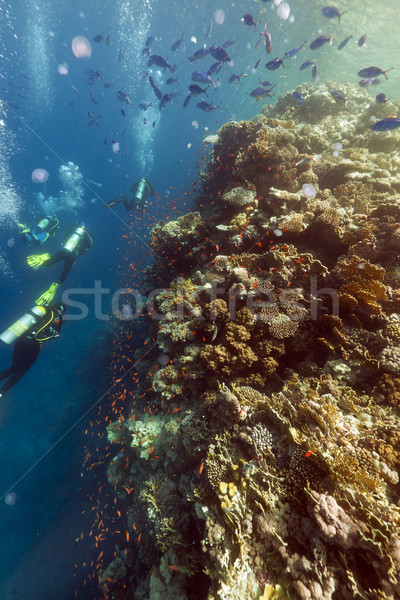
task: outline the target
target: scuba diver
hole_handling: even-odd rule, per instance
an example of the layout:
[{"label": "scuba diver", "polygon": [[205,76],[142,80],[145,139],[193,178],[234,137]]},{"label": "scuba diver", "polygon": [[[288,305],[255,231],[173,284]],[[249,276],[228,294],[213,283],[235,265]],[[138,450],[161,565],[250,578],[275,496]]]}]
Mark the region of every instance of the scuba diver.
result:
[{"label": "scuba diver", "polygon": [[153,188],[147,178],[142,178],[132,185],[130,192],[134,195],[130,201],[125,195],[123,195],[104,204],[108,208],[112,208],[123,202],[126,210],[129,212],[134,208],[140,212],[146,207],[148,197],[154,194]]},{"label": "scuba diver", "polygon": [[16,340],[12,358],[12,363],[10,367],[0,373],[0,381],[8,379],[0,389],[0,398],[21,379],[34,363],[38,357],[42,346],[45,341],[58,337],[63,323],[62,317],[65,311],[64,306],[60,303],[56,303],[48,306],[35,306],[16,322],[0,335],[0,339],[7,344],[11,344]]},{"label": "scuba diver", "polygon": [[47,215],[44,217],[38,219],[35,226],[31,229],[27,226],[21,223],[15,222],[19,229],[19,233],[23,242],[23,243],[41,245],[54,236],[59,228],[59,221],[54,215]]},{"label": "scuba diver", "polygon": [[64,282],[78,257],[90,249],[93,244],[92,238],[83,222],[80,222],[71,229],[64,239],[63,245],[62,249],[52,256],[47,253],[27,256],[28,265],[36,270],[43,265],[46,267],[50,266],[64,259],[64,266],[61,275],[57,281],[53,282],[47,290],[36,300],[36,304],[47,304],[51,302],[60,284]]}]

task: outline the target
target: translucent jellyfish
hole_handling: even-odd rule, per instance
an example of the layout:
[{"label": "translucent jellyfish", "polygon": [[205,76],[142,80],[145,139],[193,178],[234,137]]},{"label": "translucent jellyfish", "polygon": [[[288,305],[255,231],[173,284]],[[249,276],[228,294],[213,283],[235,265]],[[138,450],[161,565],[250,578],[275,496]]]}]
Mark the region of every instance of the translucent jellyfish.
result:
[{"label": "translucent jellyfish", "polygon": [[339,142],[338,142],[333,145],[334,149],[340,151],[343,147],[343,145]]},{"label": "translucent jellyfish", "polygon": [[279,229],[275,229],[273,232],[275,236],[279,237],[282,236],[283,232]]},{"label": "translucent jellyfish", "polygon": [[92,50],[91,45],[88,39],[84,36],[75,36],[72,41],[72,51],[76,58],[89,59],[92,54]]},{"label": "translucent jellyfish", "polygon": [[15,492],[11,492],[7,494],[4,499],[5,504],[12,506],[16,503],[17,497]]},{"label": "translucent jellyfish", "polygon": [[118,142],[116,142],[112,144],[112,149],[115,154],[119,154],[120,152],[120,143]]},{"label": "translucent jellyfish", "polygon": [[336,150],[334,150],[332,154],[335,158],[339,156],[339,152]]},{"label": "translucent jellyfish", "polygon": [[36,168],[32,173],[32,180],[34,183],[41,184],[45,183],[48,180],[49,176],[49,172],[46,170],[42,168]]},{"label": "translucent jellyfish", "polygon": [[170,359],[168,355],[164,354],[163,354],[159,356],[157,360],[158,360],[159,364],[160,364],[163,366],[167,365],[168,364]]},{"label": "translucent jellyfish", "polygon": [[122,308],[122,311],[121,311],[123,318],[128,320],[128,319],[132,318],[133,314],[132,308],[129,304],[125,304]]},{"label": "translucent jellyfish", "polygon": [[302,189],[305,196],[311,199],[314,199],[316,196],[317,192],[315,188],[312,184],[308,184],[306,183],[302,185]]},{"label": "translucent jellyfish", "polygon": [[290,7],[288,3],[284,2],[279,5],[279,6],[277,10],[277,14],[279,18],[283,20],[287,20],[289,18],[290,12]]},{"label": "translucent jellyfish", "polygon": [[8,247],[12,248],[15,244],[15,238],[10,238],[7,242]]},{"label": "translucent jellyfish", "polygon": [[195,121],[192,121],[192,124],[193,128],[197,129],[199,128],[199,124],[197,120],[193,120]]},{"label": "translucent jellyfish", "polygon": [[215,21],[218,25],[222,25],[224,23],[225,19],[225,14],[224,10],[220,9],[218,9],[215,14]]},{"label": "translucent jellyfish", "polygon": [[68,66],[66,63],[62,63],[57,66],[57,70],[60,75],[68,75],[69,71]]}]

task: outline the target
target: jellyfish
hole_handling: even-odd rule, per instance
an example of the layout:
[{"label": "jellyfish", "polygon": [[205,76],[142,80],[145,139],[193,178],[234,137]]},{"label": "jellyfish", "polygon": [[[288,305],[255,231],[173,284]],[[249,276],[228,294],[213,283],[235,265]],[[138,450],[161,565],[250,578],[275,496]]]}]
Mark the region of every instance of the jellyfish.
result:
[{"label": "jellyfish", "polygon": [[40,168],[36,168],[32,173],[32,180],[34,183],[41,184],[45,183],[48,179],[49,177],[49,173],[46,169]]},{"label": "jellyfish", "polygon": [[112,144],[112,149],[115,154],[119,154],[120,152],[120,143],[118,142],[116,142]]},{"label": "jellyfish", "polygon": [[169,362],[169,356],[165,354],[163,354],[159,356],[157,360],[158,360],[159,364],[163,365],[161,366],[166,366]]},{"label": "jellyfish", "polygon": [[84,36],[75,36],[72,41],[72,51],[76,58],[89,59],[92,54],[92,50],[91,45],[88,39]]},{"label": "jellyfish", "polygon": [[310,184],[306,183],[302,185],[302,189],[305,196],[311,199],[314,199],[316,196],[317,192],[315,188],[312,184]]},{"label": "jellyfish", "polygon": [[132,308],[129,304],[125,304],[122,308],[122,314],[123,318],[128,320],[128,319],[132,318],[133,314]]},{"label": "jellyfish", "polygon": [[290,12],[290,7],[288,3],[284,2],[279,5],[279,6],[277,10],[277,14],[279,18],[283,20],[287,20],[289,18]]},{"label": "jellyfish", "polygon": [[68,75],[69,71],[68,66],[66,63],[62,63],[57,66],[57,70],[60,75]]},{"label": "jellyfish", "polygon": [[4,499],[5,504],[12,506],[15,504],[17,499],[16,494],[15,492],[11,492],[7,494]]},{"label": "jellyfish", "polygon": [[10,238],[7,242],[8,247],[12,248],[15,244],[15,238]]},{"label": "jellyfish", "polygon": [[215,14],[215,22],[220,25],[221,25],[224,23],[225,19],[225,14],[223,10],[222,9],[218,9]]}]

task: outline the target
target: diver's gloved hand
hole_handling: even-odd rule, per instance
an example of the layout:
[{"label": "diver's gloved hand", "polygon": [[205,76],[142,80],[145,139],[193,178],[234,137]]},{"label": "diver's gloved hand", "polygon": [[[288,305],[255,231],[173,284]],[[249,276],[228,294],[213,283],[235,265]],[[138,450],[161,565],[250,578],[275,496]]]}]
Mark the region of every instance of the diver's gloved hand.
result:
[{"label": "diver's gloved hand", "polygon": [[45,253],[43,254],[31,255],[27,257],[27,262],[29,266],[36,270],[37,269],[47,260],[51,257],[49,253]]},{"label": "diver's gloved hand", "polygon": [[52,301],[57,290],[59,286],[59,282],[53,282],[47,290],[35,301],[36,305],[47,305]]}]

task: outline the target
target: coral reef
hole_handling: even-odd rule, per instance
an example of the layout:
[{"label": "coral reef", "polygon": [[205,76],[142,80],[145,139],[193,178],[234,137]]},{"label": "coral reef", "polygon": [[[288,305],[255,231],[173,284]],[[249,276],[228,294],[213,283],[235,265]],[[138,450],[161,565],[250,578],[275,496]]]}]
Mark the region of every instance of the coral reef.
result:
[{"label": "coral reef", "polygon": [[155,348],[146,352],[141,390],[131,393],[128,412],[108,427],[109,439],[120,447],[108,467],[108,478],[126,504],[127,553],[119,553],[102,576],[111,573],[115,592],[134,588],[135,599],[178,598],[217,600],[258,599],[323,600],[379,599],[394,600],[400,596],[400,253],[400,187],[399,132],[370,132],[371,117],[378,119],[399,108],[396,102],[389,107],[371,103],[367,92],[354,85],[342,86],[349,103],[336,105],[329,92],[334,82],[317,86],[301,85],[304,104],[295,109],[291,92],[281,95],[275,106],[265,106],[254,120],[226,123],[208,142],[213,144],[210,161],[201,174],[202,190],[197,199],[198,210],[153,228],[152,243],[157,255],[150,272],[167,286],[153,296],[153,317],[148,334]]}]

